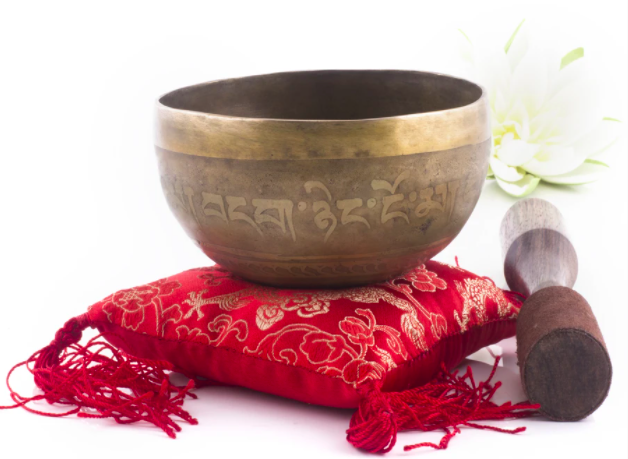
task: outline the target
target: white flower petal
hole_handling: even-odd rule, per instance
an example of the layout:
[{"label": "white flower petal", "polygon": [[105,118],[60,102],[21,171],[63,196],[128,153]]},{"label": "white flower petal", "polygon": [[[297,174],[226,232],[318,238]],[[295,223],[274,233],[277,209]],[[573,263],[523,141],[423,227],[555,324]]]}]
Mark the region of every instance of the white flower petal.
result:
[{"label": "white flower petal", "polygon": [[530,115],[538,113],[545,101],[549,85],[546,62],[544,56],[538,56],[528,52],[521,60],[513,74],[510,88],[511,94],[522,102]]},{"label": "white flower petal", "polygon": [[493,139],[496,145],[489,161],[489,173],[494,175],[500,187],[513,196],[522,196],[532,191],[541,179],[549,182],[563,184],[582,183],[593,180],[606,166],[587,159],[604,151],[616,140],[621,124],[610,121],[601,122],[602,115],[599,111],[599,78],[595,77],[594,67],[584,58],[582,48],[553,55],[547,43],[539,40],[528,40],[526,28],[521,23],[507,44],[487,61],[476,48],[479,81],[486,87],[490,102]]},{"label": "white flower petal", "polygon": [[492,129],[492,131],[494,142],[496,142],[498,137],[501,138],[506,132],[506,130],[503,125],[502,125],[495,120],[493,118],[491,123]]},{"label": "white flower petal", "polygon": [[615,142],[619,136],[622,124],[618,121],[607,119],[603,119],[590,131],[576,140],[572,145],[576,152],[577,156],[583,160],[600,154]]},{"label": "white flower petal", "polygon": [[522,124],[525,119],[529,118],[527,108],[521,100],[514,100],[514,104],[510,108],[507,114],[505,122],[515,122],[520,125]]},{"label": "white flower petal", "polygon": [[500,147],[497,151],[497,155],[499,159],[509,166],[520,166],[529,162],[534,156],[538,150],[538,145],[528,143],[522,140],[517,139],[508,141],[505,140],[507,133],[502,140],[502,143]]},{"label": "white flower petal", "polygon": [[535,175],[542,177],[564,174],[573,170],[581,164],[582,160],[576,156],[575,150],[571,147],[553,146],[545,146],[531,160],[522,165],[523,169]]},{"label": "white flower petal", "polygon": [[[530,124],[527,110],[521,101],[517,101],[513,107],[511,108],[502,124],[504,127],[512,127],[521,140],[528,141],[530,134]],[[514,133],[509,134],[514,138]]]},{"label": "white flower petal", "polygon": [[599,86],[596,82],[589,80],[585,80],[572,84],[561,90],[545,104],[543,111],[548,111],[554,113],[555,117],[554,121],[555,129],[554,135],[559,136],[560,143],[567,144],[571,143],[597,123],[602,116],[599,110],[598,98]]},{"label": "white flower petal", "polygon": [[494,175],[504,181],[511,182],[516,182],[522,179],[525,175],[525,173],[519,172],[517,168],[515,167],[508,166],[495,156],[491,155],[489,161],[489,165],[493,174]]},{"label": "white flower petal", "polygon": [[587,59],[583,58],[573,62],[566,67],[553,73],[550,90],[547,96],[552,97],[562,90],[570,85],[579,81],[595,79],[595,73]]},{"label": "white flower petal", "polygon": [[537,115],[530,121],[530,132],[529,141],[536,143],[540,143],[545,140],[546,141],[553,136],[557,135],[558,131],[556,124],[557,117],[560,116],[554,111],[547,111]]},{"label": "white flower petal", "polygon": [[529,174],[527,174],[524,178],[517,182],[512,183],[503,181],[496,177],[496,180],[499,186],[507,193],[513,196],[518,197],[522,197],[527,195],[533,191],[541,180],[539,178]]},{"label": "white flower petal", "polygon": [[498,89],[495,94],[493,105],[493,109],[495,117],[499,122],[503,121],[506,117],[509,107],[508,102],[502,92]]},{"label": "white flower petal", "polygon": [[514,134],[511,132],[507,132],[503,135],[502,140],[502,144],[504,144],[512,141],[513,139],[514,141]]},{"label": "white flower petal", "polygon": [[572,145],[578,141],[581,137],[595,128],[600,117],[589,114],[582,111],[577,111],[570,116],[566,116],[561,118],[556,121],[556,128],[553,136],[551,142],[555,144]]},{"label": "white flower petal", "polygon": [[590,183],[599,179],[609,168],[606,164],[600,161],[589,159],[572,171],[566,174],[553,176],[543,177],[542,180],[550,183],[564,185],[577,185]]},{"label": "white flower petal", "polygon": [[528,142],[530,138],[530,123],[527,111],[523,112],[521,121],[515,125],[516,132],[520,139],[526,142]]}]

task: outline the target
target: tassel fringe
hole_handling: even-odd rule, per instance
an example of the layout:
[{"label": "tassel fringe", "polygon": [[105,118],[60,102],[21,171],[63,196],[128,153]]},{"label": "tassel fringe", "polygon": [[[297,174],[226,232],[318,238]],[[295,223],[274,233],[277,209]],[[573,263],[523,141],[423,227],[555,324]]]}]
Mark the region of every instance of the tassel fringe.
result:
[{"label": "tassel fringe", "polygon": [[[89,315],[85,314],[69,320],[57,333],[51,344],[34,354],[29,359],[14,366],[7,375],[6,382],[15,405],[0,406],[0,409],[24,408],[28,411],[42,416],[59,417],[75,414],[83,418],[111,418],[121,425],[144,421],[149,422],[162,429],[169,437],[174,438],[182,428],[172,419],[176,417],[191,424],[198,424],[197,420],[181,408],[186,396],[197,397],[189,391],[195,386],[191,379],[184,388],[170,384],[168,374],[173,368],[169,362],[135,358],[99,339],[101,335],[95,337],[84,346],[78,345],[84,329],[89,326]],[[36,384],[44,393],[30,397],[21,396],[9,385],[12,372],[25,365],[33,375]],[[70,405],[75,407],[63,413],[51,413],[34,409],[27,404],[43,399],[52,404]]]},{"label": "tassel fringe", "polygon": [[[194,424],[199,422],[181,407],[186,396],[197,398],[190,392],[195,386],[193,379],[184,387],[172,385],[168,374],[174,369],[169,362],[132,357],[99,338],[103,335],[96,336],[83,346],[78,344],[82,336],[82,331],[89,326],[89,316],[85,314],[70,320],[57,332],[53,341],[28,359],[14,366],[7,375],[6,383],[15,404],[0,409],[22,408],[41,416],[60,417],[74,414],[83,418],[111,418],[122,425],[143,421],[154,424],[173,439],[181,429],[175,418]],[[525,403],[496,405],[491,400],[501,383],[491,384],[499,362],[498,356],[491,373],[486,381],[476,384],[470,366],[461,377],[458,372],[450,373],[444,366],[436,379],[427,385],[400,392],[381,392],[381,381],[372,381],[359,388],[362,400],[350,423],[346,439],[354,446],[370,452],[383,453],[391,451],[395,444],[398,432],[409,430],[431,431],[440,430],[445,432],[439,443],[424,442],[403,447],[405,451],[426,447],[446,449],[451,439],[461,432],[461,426],[513,434],[524,431],[525,427],[505,429],[475,423],[479,421],[523,418],[536,415],[540,405]],[[10,386],[10,379],[14,371],[23,366],[30,371],[43,394],[30,397],[21,396]],[[68,411],[57,413],[40,411],[31,407],[29,403],[45,399],[48,403],[73,406]]]},{"label": "tassel fringe", "polygon": [[491,384],[499,362],[498,356],[491,373],[487,380],[476,385],[470,366],[461,377],[457,371],[450,374],[444,366],[438,377],[427,385],[400,392],[381,392],[381,382],[370,382],[361,389],[363,397],[361,404],[351,420],[346,439],[356,447],[375,453],[383,453],[391,451],[396,442],[397,432],[409,430],[434,431],[441,430],[446,432],[439,443],[424,442],[404,447],[404,452],[427,446],[436,449],[446,449],[451,439],[460,432],[461,426],[513,434],[525,431],[525,426],[514,429],[504,429],[474,423],[478,421],[512,419],[534,416],[537,412],[539,405],[526,402],[515,404],[508,402],[499,406],[490,400],[502,383]]}]

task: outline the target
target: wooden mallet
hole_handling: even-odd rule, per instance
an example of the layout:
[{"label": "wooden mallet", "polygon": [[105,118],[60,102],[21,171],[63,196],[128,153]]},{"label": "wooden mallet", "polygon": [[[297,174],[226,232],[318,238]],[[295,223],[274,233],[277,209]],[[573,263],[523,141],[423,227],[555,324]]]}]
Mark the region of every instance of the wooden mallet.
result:
[{"label": "wooden mallet", "polygon": [[517,323],[517,353],[523,387],[530,401],[540,404],[542,413],[551,419],[561,421],[575,421],[586,417],[600,406],[608,394],[612,375],[612,365],[599,326],[587,301],[572,289],[577,276],[578,264],[575,249],[567,237],[562,216],[556,207],[541,199],[532,198],[516,202],[502,220],[501,233],[505,275],[509,288],[528,297],[521,309]]}]

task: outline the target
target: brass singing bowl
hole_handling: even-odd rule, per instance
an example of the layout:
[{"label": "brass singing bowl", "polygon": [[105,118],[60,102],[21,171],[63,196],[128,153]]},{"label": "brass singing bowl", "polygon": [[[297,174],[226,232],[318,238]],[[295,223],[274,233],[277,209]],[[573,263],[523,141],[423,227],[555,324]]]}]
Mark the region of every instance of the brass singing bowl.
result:
[{"label": "brass singing bowl", "polygon": [[479,85],[454,77],[418,71],[342,70],[280,73],[216,81],[178,89],[159,98],[156,108],[156,147],[163,190],[171,209],[185,230],[208,257],[243,278],[260,283],[285,287],[339,287],[381,282],[402,274],[437,254],[454,239],[468,219],[478,199],[487,170],[491,141],[487,96]]}]

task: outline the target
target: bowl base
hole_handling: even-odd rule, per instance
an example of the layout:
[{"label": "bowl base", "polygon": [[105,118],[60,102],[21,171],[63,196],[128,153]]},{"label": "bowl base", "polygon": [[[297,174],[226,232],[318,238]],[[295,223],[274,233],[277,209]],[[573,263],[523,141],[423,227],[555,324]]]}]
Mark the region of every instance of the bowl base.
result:
[{"label": "bowl base", "polygon": [[205,254],[221,266],[246,280],[260,284],[283,288],[345,288],[380,283],[400,276],[423,263],[444,249],[454,238],[448,237],[430,244],[383,253],[356,255],[332,258],[311,256],[303,257],[279,257],[275,255],[218,247],[205,243],[199,243]]}]

